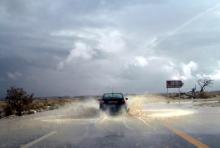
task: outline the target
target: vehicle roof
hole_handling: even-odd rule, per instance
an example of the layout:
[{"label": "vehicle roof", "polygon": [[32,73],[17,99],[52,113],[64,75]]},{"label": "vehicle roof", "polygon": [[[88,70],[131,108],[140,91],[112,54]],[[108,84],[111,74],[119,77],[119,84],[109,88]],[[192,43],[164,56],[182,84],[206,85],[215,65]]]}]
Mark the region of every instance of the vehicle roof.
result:
[{"label": "vehicle roof", "polygon": [[103,93],[106,94],[122,94],[123,96],[123,93]]},{"label": "vehicle roof", "polygon": [[123,96],[124,96],[123,93],[104,93],[103,96],[106,95],[110,95],[119,94]]},{"label": "vehicle roof", "polygon": [[103,97],[111,98],[119,98],[116,96],[118,95],[122,97],[118,97],[120,98],[124,98],[124,97],[123,93],[105,93],[104,92]]}]

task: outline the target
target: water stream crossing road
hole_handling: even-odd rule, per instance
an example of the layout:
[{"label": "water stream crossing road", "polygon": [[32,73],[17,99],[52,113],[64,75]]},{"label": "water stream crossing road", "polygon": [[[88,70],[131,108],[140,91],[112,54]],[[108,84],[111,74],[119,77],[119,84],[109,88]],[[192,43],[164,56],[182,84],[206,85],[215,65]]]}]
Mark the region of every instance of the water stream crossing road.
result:
[{"label": "water stream crossing road", "polygon": [[[147,103],[135,104],[128,114],[124,114],[119,116],[109,116],[104,113],[100,113],[97,108],[88,107],[88,102],[86,107],[81,104],[82,109],[78,109],[83,116],[77,116],[76,111],[76,106],[70,105],[66,107],[55,110],[19,117],[8,118],[0,120],[0,147],[16,147],[27,148],[31,147],[35,148],[50,147],[84,148],[91,147],[101,148],[124,147],[128,148],[141,147],[178,147],[182,148],[200,147],[204,148],[211,147],[220,147],[220,107],[196,106],[192,102],[176,103],[156,102],[158,103]],[[83,113],[85,111],[88,113]]]}]

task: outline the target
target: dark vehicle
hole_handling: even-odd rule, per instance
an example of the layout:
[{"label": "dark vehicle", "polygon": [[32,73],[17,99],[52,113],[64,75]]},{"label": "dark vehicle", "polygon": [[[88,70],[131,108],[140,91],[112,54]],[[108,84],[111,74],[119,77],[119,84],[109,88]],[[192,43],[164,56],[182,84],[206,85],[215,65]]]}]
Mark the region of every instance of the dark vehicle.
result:
[{"label": "dark vehicle", "polygon": [[126,105],[126,100],[128,100],[128,98],[124,98],[124,95],[121,93],[105,93],[104,95],[103,93],[102,99],[99,100],[100,108],[100,110],[105,111],[109,111],[110,114],[115,113],[122,113],[124,110],[124,112],[128,112],[127,103]]}]

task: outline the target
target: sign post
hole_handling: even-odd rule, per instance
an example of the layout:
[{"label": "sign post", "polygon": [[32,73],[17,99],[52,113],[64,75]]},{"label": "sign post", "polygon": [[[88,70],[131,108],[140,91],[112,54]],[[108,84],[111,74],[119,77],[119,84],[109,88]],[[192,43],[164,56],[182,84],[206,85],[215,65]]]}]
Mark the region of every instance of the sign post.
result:
[{"label": "sign post", "polygon": [[179,99],[180,97],[180,89],[183,85],[184,83],[180,80],[167,80],[166,83],[167,93],[167,97],[169,92],[168,91],[169,88],[178,88],[179,94]]}]

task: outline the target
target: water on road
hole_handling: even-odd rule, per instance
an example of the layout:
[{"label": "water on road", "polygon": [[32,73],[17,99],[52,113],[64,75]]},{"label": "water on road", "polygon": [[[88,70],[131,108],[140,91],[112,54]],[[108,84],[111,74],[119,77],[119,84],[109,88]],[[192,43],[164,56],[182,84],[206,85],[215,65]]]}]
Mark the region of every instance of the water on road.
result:
[{"label": "water on road", "polygon": [[163,97],[152,95],[148,95],[144,96],[130,96],[128,102],[129,109],[129,114],[123,114],[119,116],[110,116],[107,114],[99,111],[97,101],[90,99],[87,101],[70,104],[59,109],[20,117],[16,117],[0,120],[0,147],[76,147],[80,148],[95,147],[99,148],[108,147],[127,147],[125,148],[141,147],[219,147],[220,143],[219,138],[220,140],[220,107],[199,106],[198,103],[192,103],[191,101],[177,102],[168,102]]}]

